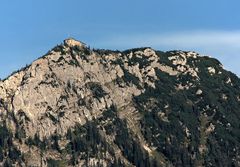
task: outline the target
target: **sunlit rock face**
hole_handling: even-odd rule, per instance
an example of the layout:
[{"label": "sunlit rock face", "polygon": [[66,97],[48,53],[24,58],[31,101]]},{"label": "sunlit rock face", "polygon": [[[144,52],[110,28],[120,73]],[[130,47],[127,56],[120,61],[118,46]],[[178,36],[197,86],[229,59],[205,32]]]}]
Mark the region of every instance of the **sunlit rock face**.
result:
[{"label": "sunlit rock face", "polygon": [[72,38],[71,38],[64,40],[64,44],[67,46],[72,47],[78,47],[82,48],[86,47],[86,44],[82,42],[76,40]]},{"label": "sunlit rock face", "polygon": [[148,48],[139,48],[122,51],[115,51],[99,49],[92,49],[82,42],[69,38],[30,65],[16,72],[4,80],[0,81],[0,166],[8,165],[19,166],[107,166],[147,166],[151,167],[160,166],[240,166],[240,135],[239,131],[240,123],[240,80],[233,74],[223,69],[221,63],[215,59],[200,55],[194,52],[176,51],[163,52]]}]

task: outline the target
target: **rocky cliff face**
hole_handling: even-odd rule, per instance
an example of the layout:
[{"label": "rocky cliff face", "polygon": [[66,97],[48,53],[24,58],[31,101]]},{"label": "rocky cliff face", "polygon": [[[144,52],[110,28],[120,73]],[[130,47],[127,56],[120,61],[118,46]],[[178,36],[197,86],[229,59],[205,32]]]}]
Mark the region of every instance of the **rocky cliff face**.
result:
[{"label": "rocky cliff face", "polygon": [[167,52],[156,51],[150,48],[141,48],[124,51],[96,50],[88,48],[84,43],[72,39],[68,39],[28,66],[0,82],[0,157],[1,165],[28,166],[141,166],[240,166],[240,80],[233,73],[224,70],[220,62],[215,59],[199,55],[194,52],[173,51]]}]

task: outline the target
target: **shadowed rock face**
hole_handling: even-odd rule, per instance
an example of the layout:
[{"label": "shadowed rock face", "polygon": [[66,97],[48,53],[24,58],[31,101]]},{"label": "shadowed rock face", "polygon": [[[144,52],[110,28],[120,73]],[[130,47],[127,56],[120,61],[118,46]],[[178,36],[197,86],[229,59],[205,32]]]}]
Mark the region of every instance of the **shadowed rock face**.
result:
[{"label": "shadowed rock face", "polygon": [[194,52],[173,51],[167,52],[156,51],[150,48],[140,48],[123,51],[97,50],[90,49],[84,43],[68,38],[64,43],[55,47],[44,56],[36,60],[29,66],[15,73],[6,79],[0,82],[0,165],[33,166],[179,166],[240,166],[240,80],[233,74],[223,69],[219,61],[205,56],[201,56]]}]

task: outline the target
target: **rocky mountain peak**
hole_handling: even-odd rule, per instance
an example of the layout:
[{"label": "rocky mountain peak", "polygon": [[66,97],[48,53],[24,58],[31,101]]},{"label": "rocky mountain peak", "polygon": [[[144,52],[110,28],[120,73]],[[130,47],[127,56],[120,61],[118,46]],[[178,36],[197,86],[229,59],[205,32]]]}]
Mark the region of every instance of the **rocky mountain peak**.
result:
[{"label": "rocky mountain peak", "polygon": [[221,63],[215,59],[200,55],[194,52],[178,51],[161,52],[148,47],[131,49],[124,51],[116,51],[101,49],[91,49],[83,43],[73,39],[66,39],[63,44],[55,47],[44,56],[36,60],[30,65],[18,71],[6,79],[0,82],[0,135],[0,154],[0,165],[14,164],[16,166],[145,166],[153,167],[158,166],[209,166],[221,166],[240,165],[239,121],[240,95],[240,81],[237,76],[223,69]]},{"label": "rocky mountain peak", "polygon": [[82,48],[86,47],[86,44],[80,41],[78,41],[73,38],[67,38],[69,39],[65,39],[64,42],[65,45],[71,47],[75,47],[76,46]]}]

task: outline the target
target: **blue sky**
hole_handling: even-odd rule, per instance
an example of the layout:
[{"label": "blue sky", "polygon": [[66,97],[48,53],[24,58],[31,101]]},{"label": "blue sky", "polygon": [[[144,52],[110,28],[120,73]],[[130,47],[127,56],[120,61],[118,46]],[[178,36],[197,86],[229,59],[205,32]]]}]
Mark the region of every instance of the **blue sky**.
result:
[{"label": "blue sky", "polygon": [[117,49],[122,50],[134,47],[149,46],[162,51],[177,49],[186,50],[193,50],[205,55],[209,55],[219,59],[227,69],[231,70],[240,76],[240,16],[239,12],[240,0],[203,0],[199,1],[187,0],[123,0],[119,1],[107,0],[90,0],[86,1],[76,0],[43,0],[39,1],[27,0],[2,0],[0,6],[0,78],[4,78],[12,72],[29,63],[44,54],[55,45],[61,43],[65,38],[72,37],[83,41],[92,47],[96,48]]}]

